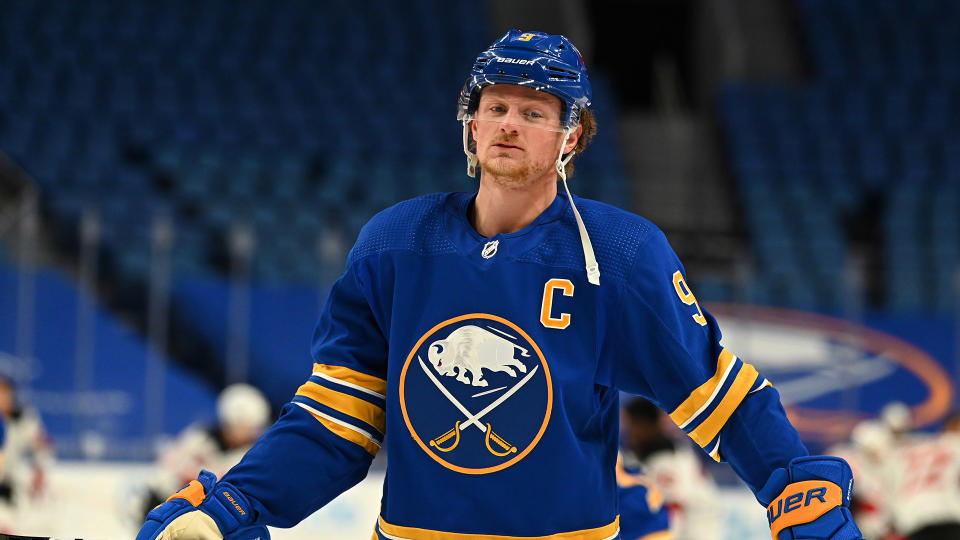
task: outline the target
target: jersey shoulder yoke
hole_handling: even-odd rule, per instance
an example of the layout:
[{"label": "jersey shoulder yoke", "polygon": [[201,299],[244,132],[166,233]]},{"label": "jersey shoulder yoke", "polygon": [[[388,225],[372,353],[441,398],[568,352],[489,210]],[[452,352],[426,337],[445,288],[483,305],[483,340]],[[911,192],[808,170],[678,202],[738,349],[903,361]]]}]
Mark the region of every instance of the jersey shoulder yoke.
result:
[{"label": "jersey shoulder yoke", "polygon": [[383,210],[372,217],[362,229],[348,259],[348,265],[367,256],[390,251],[409,251],[421,255],[432,255],[456,251],[455,246],[444,232],[443,212],[445,203],[449,197],[450,193],[434,193],[403,201]]},{"label": "jersey shoulder yoke", "polygon": [[[605,203],[579,197],[575,197],[574,201],[587,229],[601,272],[601,281],[608,278],[620,281],[627,277],[638,258],[638,253],[651,238],[662,234],[654,224],[645,218]],[[584,262],[583,252],[576,222],[569,205],[562,218],[564,223],[560,234],[554,234],[551,239],[527,253],[523,259],[533,262],[582,270]]]}]

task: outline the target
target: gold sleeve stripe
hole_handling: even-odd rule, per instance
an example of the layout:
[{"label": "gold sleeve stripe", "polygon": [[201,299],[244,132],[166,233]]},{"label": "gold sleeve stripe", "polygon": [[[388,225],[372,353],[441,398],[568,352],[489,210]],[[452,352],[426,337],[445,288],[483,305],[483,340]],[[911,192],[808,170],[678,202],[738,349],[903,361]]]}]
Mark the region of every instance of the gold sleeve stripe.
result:
[{"label": "gold sleeve stripe", "polygon": [[744,363],[736,377],[720,403],[703,422],[690,433],[690,437],[699,445],[703,447],[716,437],[723,426],[747,394],[759,375],[757,371],[752,365]]},{"label": "gold sleeve stripe", "polygon": [[673,540],[672,532],[668,531],[660,531],[649,534],[641,537],[637,540]]},{"label": "gold sleeve stripe", "polygon": [[297,405],[308,411],[317,420],[333,433],[364,448],[369,453],[375,456],[381,447],[368,432],[325,414],[303,403],[297,402],[293,402]]},{"label": "gold sleeve stripe", "polygon": [[382,399],[386,399],[385,395],[386,391],[386,381],[377,377],[361,373],[346,367],[340,366],[332,366],[315,363],[312,375],[373,395]]},{"label": "gold sleeve stripe", "polygon": [[426,529],[394,525],[387,522],[381,517],[378,518],[378,528],[381,534],[387,538],[401,540],[612,540],[620,537],[619,515],[613,522],[597,528],[558,533],[546,536],[539,536],[533,537],[444,532]]},{"label": "gold sleeve stripe", "polygon": [[668,416],[682,429],[692,421],[702,412],[707,409],[715,398],[735,363],[736,357],[724,348],[719,355],[716,371],[713,377],[702,384],[690,394],[688,398]]},{"label": "gold sleeve stripe", "polygon": [[357,397],[330,389],[313,382],[307,382],[299,388],[296,395],[303,396],[362,421],[375,428],[381,433],[385,433],[385,412],[383,408]]}]

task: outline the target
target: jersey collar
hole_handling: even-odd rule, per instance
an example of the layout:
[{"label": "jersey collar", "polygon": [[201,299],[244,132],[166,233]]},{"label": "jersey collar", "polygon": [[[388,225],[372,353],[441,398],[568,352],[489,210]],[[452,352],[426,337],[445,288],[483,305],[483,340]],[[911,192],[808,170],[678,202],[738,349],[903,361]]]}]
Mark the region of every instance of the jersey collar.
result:
[{"label": "jersey collar", "polygon": [[477,191],[466,193],[453,193],[447,202],[446,227],[448,235],[462,254],[479,256],[484,245],[490,242],[499,241],[502,252],[511,258],[518,256],[537,245],[546,233],[548,228],[543,226],[561,218],[568,207],[566,196],[559,193],[548,207],[530,224],[515,232],[498,234],[488,237],[483,236],[475,230],[468,218],[468,208],[477,196]]}]

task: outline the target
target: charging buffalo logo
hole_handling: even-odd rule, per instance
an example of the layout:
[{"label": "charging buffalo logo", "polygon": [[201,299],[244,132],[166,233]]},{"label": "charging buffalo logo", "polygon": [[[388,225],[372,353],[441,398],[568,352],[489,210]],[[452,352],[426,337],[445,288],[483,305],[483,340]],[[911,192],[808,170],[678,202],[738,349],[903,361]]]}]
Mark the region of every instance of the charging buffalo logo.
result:
[{"label": "charging buffalo logo", "polygon": [[413,438],[430,457],[445,467],[466,474],[487,474],[509,467],[521,460],[536,446],[546,429],[552,408],[552,385],[548,366],[541,350],[528,334],[512,322],[495,315],[476,313],[455,317],[433,327],[420,338],[407,357],[400,376],[400,405],[405,422]]}]

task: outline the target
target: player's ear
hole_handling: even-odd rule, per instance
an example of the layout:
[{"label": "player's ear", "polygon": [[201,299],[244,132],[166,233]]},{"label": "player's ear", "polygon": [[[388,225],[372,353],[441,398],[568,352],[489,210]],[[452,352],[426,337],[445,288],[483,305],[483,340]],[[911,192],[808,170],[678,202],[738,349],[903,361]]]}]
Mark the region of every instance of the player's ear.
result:
[{"label": "player's ear", "polygon": [[582,124],[578,124],[576,129],[571,133],[563,150],[563,154],[566,154],[572,151],[576,146],[583,131],[583,127]]},{"label": "player's ear", "polygon": [[477,139],[477,122],[474,118],[469,121],[471,131],[471,135],[472,135],[475,142]]}]

